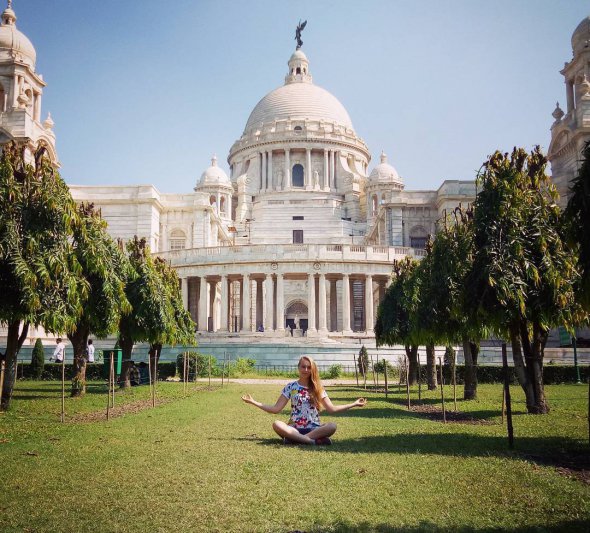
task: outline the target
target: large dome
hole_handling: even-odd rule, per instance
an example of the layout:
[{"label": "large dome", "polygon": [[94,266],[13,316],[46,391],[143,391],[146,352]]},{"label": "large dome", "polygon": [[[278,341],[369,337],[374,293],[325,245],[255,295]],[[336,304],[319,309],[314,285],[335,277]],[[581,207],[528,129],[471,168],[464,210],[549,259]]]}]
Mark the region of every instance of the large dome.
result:
[{"label": "large dome", "polygon": [[345,108],[334,96],[324,89],[310,83],[292,83],[280,87],[274,90],[261,99],[252,112],[247,122],[245,130],[247,131],[255,127],[259,127],[261,123],[271,123],[276,120],[289,119],[302,119],[323,120],[327,122],[334,122],[348,128],[353,129],[351,120]]},{"label": "large dome", "polygon": [[590,16],[583,19],[574,31],[572,35],[571,44],[572,42],[572,48],[575,53],[581,52],[585,48],[589,48],[590,34]]},{"label": "large dome", "polygon": [[296,50],[292,55],[288,63],[289,71],[285,79],[285,84],[269,93],[259,101],[250,115],[245,128],[245,132],[277,120],[310,120],[332,122],[349,129],[353,129],[351,120],[344,106],[330,93],[324,89],[313,84],[308,68],[309,63],[304,53],[300,50]]}]

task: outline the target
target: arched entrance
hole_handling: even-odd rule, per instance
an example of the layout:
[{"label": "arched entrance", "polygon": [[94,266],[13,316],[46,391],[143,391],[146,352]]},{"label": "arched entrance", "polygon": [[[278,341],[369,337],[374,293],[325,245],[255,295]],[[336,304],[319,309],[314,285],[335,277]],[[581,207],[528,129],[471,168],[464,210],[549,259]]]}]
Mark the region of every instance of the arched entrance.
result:
[{"label": "arched entrance", "polygon": [[293,300],[286,306],[285,315],[286,326],[292,330],[296,329],[296,320],[299,320],[299,329],[306,331],[308,328],[308,308],[306,303],[302,300]]}]

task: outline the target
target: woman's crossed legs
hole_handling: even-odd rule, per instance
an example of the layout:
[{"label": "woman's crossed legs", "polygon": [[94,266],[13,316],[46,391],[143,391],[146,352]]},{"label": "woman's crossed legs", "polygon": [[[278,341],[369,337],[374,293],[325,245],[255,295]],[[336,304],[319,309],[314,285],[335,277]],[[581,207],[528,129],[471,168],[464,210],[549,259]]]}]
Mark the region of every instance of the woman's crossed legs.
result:
[{"label": "woman's crossed legs", "polygon": [[297,429],[281,421],[275,421],[272,426],[274,431],[281,437],[288,439],[291,441],[303,444],[315,444],[317,439],[329,437],[335,433],[337,429],[337,425],[332,422],[325,424],[315,428],[305,435],[301,434]]}]

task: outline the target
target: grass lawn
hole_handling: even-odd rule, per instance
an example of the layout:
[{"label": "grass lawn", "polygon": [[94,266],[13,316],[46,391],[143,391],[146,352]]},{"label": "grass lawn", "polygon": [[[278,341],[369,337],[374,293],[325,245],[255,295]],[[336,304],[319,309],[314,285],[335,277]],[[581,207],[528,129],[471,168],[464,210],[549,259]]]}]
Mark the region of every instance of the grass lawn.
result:
[{"label": "grass lawn", "polygon": [[[60,386],[57,382],[17,382],[12,410],[0,416],[0,532],[34,532],[297,531],[538,531],[589,531],[590,505],[587,386],[566,385],[546,387],[552,412],[545,416],[526,416],[520,388],[513,387],[516,450],[508,450],[505,427],[500,422],[501,390],[499,385],[480,385],[478,402],[459,402],[459,409],[473,420],[443,424],[428,417],[433,413],[405,410],[403,393],[394,392],[386,402],[383,395],[342,386],[327,390],[335,403],[348,402],[362,394],[369,399],[368,406],[322,420],[338,422],[339,428],[331,447],[282,446],[271,430],[273,417],[238,400],[245,391],[264,403],[274,403],[280,391],[280,385],[257,384],[191,391],[184,397],[181,383],[159,383],[159,397],[168,400],[154,408],[139,409],[149,393],[145,386],[117,394],[117,406],[127,405],[127,413],[107,421],[95,413],[106,411],[106,392],[96,383],[83,399],[66,399],[67,423],[59,422]],[[423,393],[423,407],[437,405],[437,392]],[[578,469],[585,462],[585,472]]]}]

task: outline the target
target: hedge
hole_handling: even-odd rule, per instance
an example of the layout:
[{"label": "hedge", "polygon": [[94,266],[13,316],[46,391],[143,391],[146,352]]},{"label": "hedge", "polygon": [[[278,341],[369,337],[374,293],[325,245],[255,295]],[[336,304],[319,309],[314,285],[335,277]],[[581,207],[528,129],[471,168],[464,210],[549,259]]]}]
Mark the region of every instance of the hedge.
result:
[{"label": "hedge", "polygon": [[[89,381],[104,381],[105,379],[103,371],[104,363],[87,363],[86,368],[86,379]],[[49,363],[44,365],[44,369],[41,380],[61,380],[62,370],[62,365],[59,363]],[[158,364],[158,380],[165,380],[169,377],[174,377],[176,374],[176,364],[173,362],[162,362]],[[29,363],[23,363],[19,362],[18,374],[18,378],[33,379],[33,369]],[[65,380],[71,380],[74,373],[72,364],[65,364]]]}]

